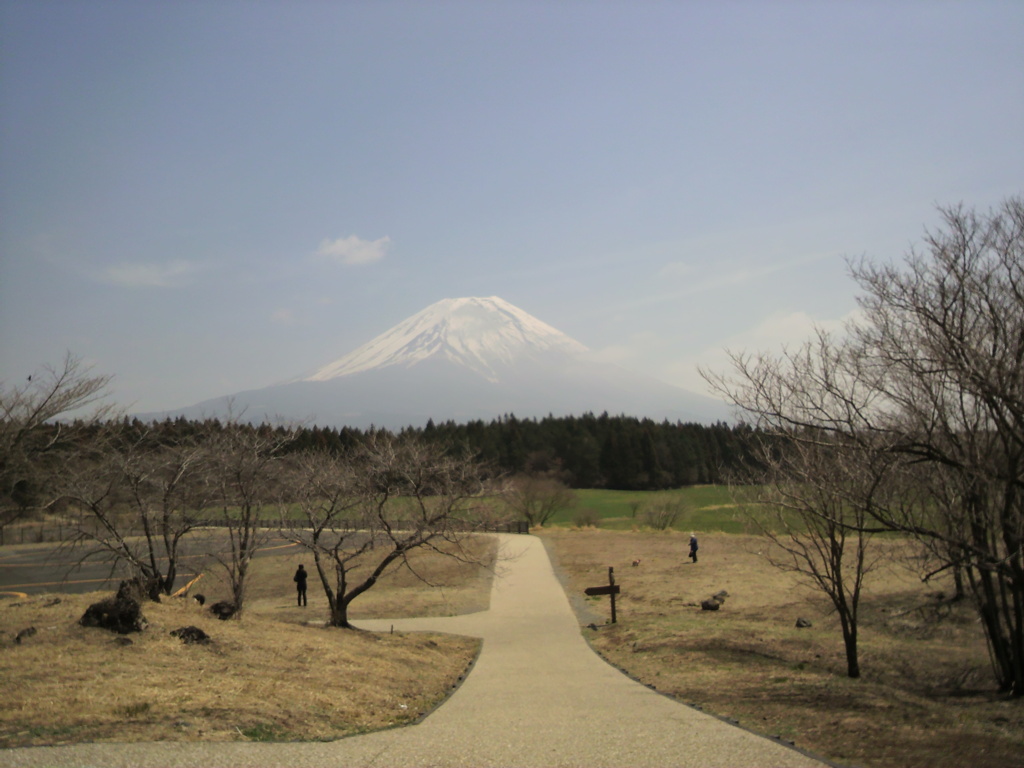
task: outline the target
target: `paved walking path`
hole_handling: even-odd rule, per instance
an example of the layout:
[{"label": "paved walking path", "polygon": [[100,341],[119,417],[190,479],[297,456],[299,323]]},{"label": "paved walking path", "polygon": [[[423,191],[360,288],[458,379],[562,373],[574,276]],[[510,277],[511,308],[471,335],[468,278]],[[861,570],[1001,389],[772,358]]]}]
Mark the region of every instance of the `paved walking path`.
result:
[{"label": "paved walking path", "polygon": [[541,541],[537,537],[501,535],[502,575],[495,579],[489,611],[457,617],[359,622],[365,629],[432,630],[483,637],[483,650],[471,674],[448,701],[417,725],[324,743],[196,743],[102,744],[0,751],[0,766],[318,766],[391,768],[457,766],[542,768],[551,766],[626,767],[740,766],[806,768],[824,763],[673,701],[624,676],[600,659],[587,645]]}]

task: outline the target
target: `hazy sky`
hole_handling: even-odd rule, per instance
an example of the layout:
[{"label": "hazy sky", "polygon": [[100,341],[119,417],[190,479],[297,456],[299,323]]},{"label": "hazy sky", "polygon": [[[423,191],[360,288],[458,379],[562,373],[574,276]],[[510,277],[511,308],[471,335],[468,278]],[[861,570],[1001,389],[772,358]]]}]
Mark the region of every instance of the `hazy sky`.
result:
[{"label": "hazy sky", "polygon": [[898,259],[938,220],[936,206],[961,202],[984,210],[1024,190],[1024,2],[862,2],[360,1],[0,2],[0,378],[13,383],[70,351],[113,378],[117,400],[138,410],[167,409],[297,376],[341,356],[436,300],[498,295],[599,352],[603,357],[701,392],[695,364],[721,365],[722,348],[768,348],[804,338],[812,323],[835,324],[857,306],[843,257]]}]

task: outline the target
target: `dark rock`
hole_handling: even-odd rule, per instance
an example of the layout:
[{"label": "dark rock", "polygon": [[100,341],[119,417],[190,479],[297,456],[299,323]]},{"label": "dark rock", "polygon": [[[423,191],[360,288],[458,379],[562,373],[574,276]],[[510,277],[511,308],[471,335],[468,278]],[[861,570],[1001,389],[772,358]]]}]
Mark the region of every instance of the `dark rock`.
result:
[{"label": "dark rock", "polygon": [[211,641],[209,635],[199,628],[194,626],[186,626],[171,631],[170,635],[179,638],[185,644],[205,644]]},{"label": "dark rock", "polygon": [[721,606],[725,601],[728,596],[728,592],[721,590],[711,597],[702,601],[700,605],[701,605],[702,610],[709,610],[714,611],[719,610]]},{"label": "dark rock", "polygon": [[122,581],[119,586],[117,594],[117,598],[129,598],[141,603],[144,600],[150,600],[156,602],[160,602],[160,597],[161,587],[159,579],[142,579],[138,577]]},{"label": "dark rock", "polygon": [[228,601],[220,601],[212,605],[210,610],[218,619],[225,620],[229,619],[236,613],[236,606],[232,603]]},{"label": "dark rock", "polygon": [[797,618],[795,625],[798,628],[808,628],[812,626],[812,624],[809,620],[802,618]]},{"label": "dark rock", "polygon": [[133,632],[140,632],[147,626],[138,601],[132,598],[121,595],[120,590],[118,596],[100,601],[89,606],[81,618],[79,623],[83,626],[101,628],[121,634],[127,634]]},{"label": "dark rock", "polygon": [[15,639],[15,644],[21,644],[24,639],[31,637],[35,635],[37,631],[35,627],[31,626],[21,630],[16,634]]}]

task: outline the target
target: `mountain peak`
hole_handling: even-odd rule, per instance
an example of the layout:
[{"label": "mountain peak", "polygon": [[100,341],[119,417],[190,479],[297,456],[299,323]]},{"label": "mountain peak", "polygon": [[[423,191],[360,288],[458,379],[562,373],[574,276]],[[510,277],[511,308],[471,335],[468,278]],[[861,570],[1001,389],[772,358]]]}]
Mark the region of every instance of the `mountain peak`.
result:
[{"label": "mountain peak", "polygon": [[296,420],[325,426],[399,429],[449,420],[459,423],[514,414],[521,418],[607,412],[655,419],[686,420],[709,423],[730,418],[724,403],[662,383],[638,372],[590,359],[585,346],[494,295],[487,298],[460,298],[440,300],[345,356],[305,376],[275,385],[202,402],[178,411],[141,415],[155,420],[180,415],[197,418],[245,413],[250,421],[289,422]]},{"label": "mountain peak", "polygon": [[491,381],[498,381],[501,370],[524,360],[554,355],[577,357],[588,351],[585,346],[531,315],[496,296],[484,298],[457,298],[438,301],[345,356],[322,367],[301,381],[326,381],[370,370],[399,366],[410,368],[431,359],[441,359],[464,366]]}]

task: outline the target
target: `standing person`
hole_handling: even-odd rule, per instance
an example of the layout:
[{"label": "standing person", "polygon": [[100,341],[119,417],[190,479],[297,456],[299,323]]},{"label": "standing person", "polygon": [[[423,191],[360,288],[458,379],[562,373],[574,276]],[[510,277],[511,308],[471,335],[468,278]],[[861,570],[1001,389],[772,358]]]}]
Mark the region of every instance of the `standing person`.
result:
[{"label": "standing person", "polygon": [[296,583],[298,604],[300,606],[307,606],[307,573],[304,568],[304,566],[300,564],[292,580]]},{"label": "standing person", "polygon": [[693,564],[697,562],[698,541],[695,533],[691,533],[689,544],[689,556],[692,560]]}]

